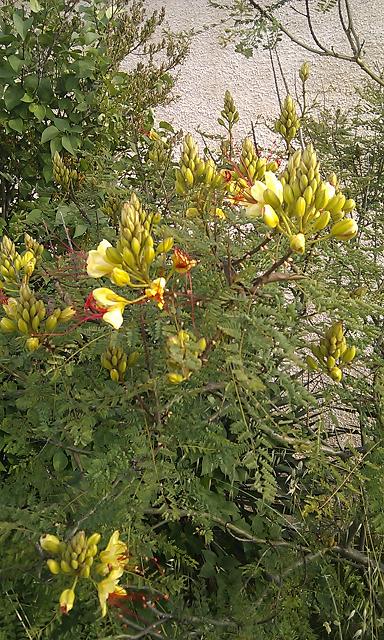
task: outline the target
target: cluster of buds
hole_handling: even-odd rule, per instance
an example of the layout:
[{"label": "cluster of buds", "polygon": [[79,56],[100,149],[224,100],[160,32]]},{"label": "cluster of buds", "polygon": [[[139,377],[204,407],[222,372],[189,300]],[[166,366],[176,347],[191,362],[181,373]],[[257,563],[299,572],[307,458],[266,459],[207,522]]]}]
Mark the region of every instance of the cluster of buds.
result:
[{"label": "cluster of buds", "polygon": [[19,333],[27,338],[25,345],[28,351],[35,351],[40,345],[42,338],[55,330],[57,324],[69,322],[75,314],[75,310],[71,307],[67,307],[62,310],[58,308],[53,311],[47,318],[46,316],[47,312],[44,302],[36,299],[35,295],[27,284],[21,284],[18,299],[12,298],[8,298],[6,303],[2,305],[6,315],[0,320],[0,329],[6,333]]},{"label": "cluster of buds", "polygon": [[42,549],[55,557],[47,559],[47,565],[50,571],[54,576],[60,573],[88,578],[94,559],[98,552],[97,546],[101,538],[100,533],[94,533],[87,539],[84,531],[78,531],[71,539],[68,543],[62,542],[55,536],[47,534],[40,539],[40,544]]},{"label": "cluster of buds", "polygon": [[3,288],[13,289],[15,284],[19,284],[23,281],[28,281],[41,257],[44,249],[42,245],[32,238],[29,234],[25,233],[24,239],[25,251],[21,253],[17,252],[15,245],[7,236],[3,236],[0,243],[0,286]]},{"label": "cluster of buds", "polygon": [[148,152],[148,158],[154,163],[162,166],[166,164],[169,160],[170,156],[170,147],[165,138],[157,137],[154,141]]},{"label": "cluster of buds", "polygon": [[229,200],[235,203],[247,203],[252,204],[254,200],[250,192],[250,190],[255,182],[259,182],[265,179],[266,173],[277,172],[279,164],[273,160],[271,161],[257,152],[253,141],[249,138],[245,138],[242,145],[242,151],[238,165],[234,165],[234,171],[228,171],[227,189],[230,193]]},{"label": "cluster of buds", "polygon": [[352,363],[356,354],[356,346],[348,346],[344,333],[342,322],[335,322],[328,330],[318,345],[312,345],[311,349],[313,356],[307,356],[307,365],[313,370],[321,370],[331,377],[336,382],[340,382],[342,378],[342,368]]},{"label": "cluster of buds", "polygon": [[116,294],[111,289],[101,288],[93,290],[93,298],[104,320],[118,330],[123,321],[122,313],[127,305],[136,303],[149,299],[155,300],[159,308],[163,309],[166,279],[162,277],[153,279],[151,273],[154,262],[157,257],[170,251],[173,245],[173,238],[169,237],[159,242],[155,248],[152,232],[154,227],[160,222],[160,214],[146,213],[136,195],[132,194],[130,201],[124,204],[121,211],[118,240],[115,248],[106,239],[101,242],[96,250],[91,250],[88,255],[87,266],[87,272],[89,276],[96,278],[107,276],[116,285],[120,287],[128,286],[132,289],[143,289],[141,296],[131,301]]},{"label": "cluster of buds", "polygon": [[299,71],[299,75],[300,79],[303,84],[309,79],[310,73],[310,66],[308,62],[304,62],[301,66]]},{"label": "cluster of buds", "polygon": [[221,113],[221,118],[218,118],[218,123],[223,126],[229,131],[231,131],[234,125],[238,123],[239,119],[239,113],[236,107],[231,93],[227,90],[224,97],[224,107]]},{"label": "cluster of buds", "polygon": [[[240,202],[246,209],[247,216],[251,219],[262,218],[266,225],[288,237],[291,251],[304,255],[307,246],[331,238],[347,242],[356,235],[358,228],[356,222],[351,218],[344,217],[356,207],[353,199],[348,199],[330,183],[321,179],[317,157],[312,145],[308,145],[304,151],[298,150],[289,157],[288,165],[279,180],[272,171],[266,171],[263,181],[256,181],[248,190],[243,192]],[[329,226],[328,232],[321,233]]]},{"label": "cluster of buds", "polygon": [[223,191],[225,188],[225,177],[216,167],[214,161],[210,158],[205,160],[199,156],[199,152],[198,147],[192,136],[189,133],[184,140],[180,162],[180,168],[176,169],[176,176],[175,189],[178,194],[183,196],[190,195],[191,205],[187,211],[187,217],[191,218],[201,216],[207,211],[210,213],[215,213],[212,206],[215,199],[214,194],[216,190]]},{"label": "cluster of buds", "polygon": [[124,380],[126,369],[135,365],[139,357],[139,353],[135,351],[128,356],[121,347],[109,346],[101,356],[101,363],[102,367],[109,371],[110,378],[116,382],[123,382]]},{"label": "cluster of buds", "polygon": [[296,111],[295,103],[290,95],[287,95],[284,101],[279,118],[275,124],[275,130],[282,135],[288,147],[296,135],[301,125],[301,123]]},{"label": "cluster of buds", "polygon": [[112,224],[112,225],[117,227],[119,222],[122,205],[122,200],[118,197],[109,195],[102,206],[102,210],[108,218]]},{"label": "cluster of buds", "polygon": [[61,158],[60,154],[56,151],[53,157],[52,165],[53,167],[53,178],[56,183],[66,192],[76,188],[83,180],[84,176],[68,163],[68,164]]},{"label": "cluster of buds", "polygon": [[169,337],[167,341],[167,352],[168,354],[167,363],[169,371],[168,376],[168,381],[174,384],[178,384],[188,379],[192,374],[200,369],[202,364],[200,359],[202,354],[206,348],[206,342],[205,338],[196,339],[184,330],[180,330],[177,335]]},{"label": "cluster of buds", "polygon": [[40,545],[49,557],[47,561],[47,566],[53,575],[62,574],[73,577],[73,582],[71,587],[64,590],[60,596],[60,611],[66,615],[72,609],[75,599],[75,590],[77,583],[80,578],[90,579],[97,587],[102,616],[106,615],[108,598],[115,596],[122,596],[126,594],[125,590],[120,587],[118,583],[126,567],[128,560],[127,546],[119,538],[119,532],[115,531],[110,538],[106,548],[99,552],[98,547],[101,537],[100,533],[94,533],[87,538],[84,531],[79,531],[67,542],[62,541],[54,535],[46,534],[40,538]]}]

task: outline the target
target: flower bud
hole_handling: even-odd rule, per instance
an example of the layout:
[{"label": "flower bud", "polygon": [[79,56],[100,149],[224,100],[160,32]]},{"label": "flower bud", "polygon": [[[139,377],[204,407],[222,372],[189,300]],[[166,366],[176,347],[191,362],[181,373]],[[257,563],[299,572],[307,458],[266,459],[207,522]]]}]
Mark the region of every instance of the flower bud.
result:
[{"label": "flower bud", "polygon": [[3,332],[10,333],[16,331],[16,325],[14,321],[8,318],[4,317],[3,317],[0,322],[0,328]]},{"label": "flower bud", "polygon": [[346,364],[348,364],[352,362],[355,357],[356,353],[356,348],[354,345],[346,349],[341,358],[342,362]]},{"label": "flower bud", "polygon": [[332,227],[330,231],[332,237],[342,241],[347,241],[351,239],[356,235],[358,230],[358,226],[354,219],[348,218],[335,223]]},{"label": "flower bud", "polygon": [[300,254],[304,254],[305,252],[305,238],[304,234],[300,233],[299,234],[293,235],[290,238],[290,246],[291,250],[295,252]]},{"label": "flower bud", "polygon": [[32,352],[38,349],[40,345],[40,342],[38,338],[36,337],[31,337],[27,339],[25,345],[27,350],[31,352]]},{"label": "flower bud", "polygon": [[96,545],[100,542],[101,536],[101,534],[99,533],[94,533],[88,538],[87,542],[87,546],[90,547]]},{"label": "flower bud", "polygon": [[304,62],[301,66],[299,72],[299,76],[302,82],[304,83],[308,80],[310,73],[310,66],[308,62]]},{"label": "flower bud", "polygon": [[312,230],[315,232],[323,230],[329,223],[331,216],[329,212],[327,211],[323,211],[320,215],[315,221],[313,225]]},{"label": "flower bud", "polygon": [[179,383],[183,382],[184,378],[181,374],[175,373],[168,373],[168,381],[173,384],[179,384]]},{"label": "flower bud", "polygon": [[110,278],[112,282],[118,286],[125,286],[130,284],[131,280],[131,279],[128,273],[124,270],[120,268],[116,267],[111,271]]},{"label": "flower bud", "polygon": [[61,593],[60,598],[60,612],[63,614],[67,614],[73,607],[74,602],[75,598],[75,593],[73,589],[66,589]]},{"label": "flower bud", "polygon": [[172,237],[167,237],[169,238],[166,238],[158,244],[156,251],[157,256],[158,255],[169,252],[171,249],[173,245],[174,241]]},{"label": "flower bud", "polygon": [[281,203],[277,195],[272,190],[267,188],[264,192],[263,195],[263,201],[264,201],[266,205],[270,205],[273,209],[277,210],[281,207]]},{"label": "flower bud", "polygon": [[332,379],[336,382],[340,382],[342,378],[342,372],[340,368],[339,367],[335,367],[330,371],[330,375]]},{"label": "flower bud", "polygon": [[54,331],[55,328],[57,324],[57,319],[55,315],[50,315],[46,320],[45,325],[46,331],[50,333],[50,332]]},{"label": "flower bud", "polygon": [[263,219],[264,223],[269,227],[271,228],[275,228],[279,223],[279,217],[271,206],[267,204],[264,208]]},{"label": "flower bud", "polygon": [[58,562],[56,560],[52,559],[48,559],[47,561],[47,565],[50,571],[53,575],[56,575],[60,573],[60,566]]},{"label": "flower bud", "polygon": [[58,538],[54,535],[50,534],[46,534],[40,537],[40,545],[42,549],[48,553],[53,554],[58,554],[62,549],[62,544]]},{"label": "flower bud", "polygon": [[316,361],[313,357],[308,355],[306,359],[307,364],[310,369],[315,370],[315,371],[319,369],[318,363]]}]

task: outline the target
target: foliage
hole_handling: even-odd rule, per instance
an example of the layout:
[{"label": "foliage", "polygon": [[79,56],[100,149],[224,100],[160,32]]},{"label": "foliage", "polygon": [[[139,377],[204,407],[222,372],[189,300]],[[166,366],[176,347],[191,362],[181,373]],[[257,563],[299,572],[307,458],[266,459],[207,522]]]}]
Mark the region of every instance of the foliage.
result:
[{"label": "foliage", "polygon": [[[238,156],[232,136],[240,114],[228,92],[219,118],[224,131],[217,149],[201,149],[190,134],[182,139],[165,121],[152,130],[148,113],[142,129],[128,133],[121,149],[95,132],[91,163],[70,165],[62,149],[53,156],[51,196],[34,200],[41,217],[31,224],[21,215],[20,228],[38,231],[38,239],[3,236],[0,252],[2,289],[0,377],[2,386],[1,431],[2,633],[4,638],[205,638],[278,639],[380,638],[382,633],[382,545],[383,399],[381,219],[382,173],[381,92],[367,89],[366,103],[371,105],[370,129],[361,133],[360,163],[355,160],[357,128],[351,134],[346,115],[317,121],[305,114],[293,124],[320,147],[321,167],[312,146],[301,151],[288,114],[297,112],[289,99],[278,121],[283,140],[273,155],[257,150],[251,139],[246,139]],[[96,593],[88,575],[86,557],[97,558],[110,582],[102,586],[92,573],[106,617],[100,617]],[[111,542],[99,553],[99,535]],[[358,112],[352,116],[354,128],[364,117]],[[317,371],[306,365],[312,351]],[[75,576],[76,600],[68,592]],[[341,184],[328,172],[339,169]]]},{"label": "foliage", "polygon": [[[4,132],[1,139],[1,157],[2,225],[7,225],[14,214],[19,222],[22,212],[29,214],[28,223],[39,220],[34,201],[37,196],[51,196],[52,167],[51,154],[63,151],[72,165],[79,159],[82,169],[92,163],[92,156],[102,148],[112,153],[126,149],[129,132],[143,125],[151,108],[164,103],[168,98],[173,82],[169,73],[185,56],[187,42],[185,36],[159,35],[159,29],[164,19],[164,12],[146,13],[143,0],[134,0],[129,4],[119,0],[110,6],[103,0],[90,0],[84,3],[74,0],[32,0],[17,8],[13,2],[5,2],[1,8],[0,35],[1,60],[0,71],[1,94],[0,119]],[[131,71],[123,71],[120,67],[122,61],[140,55],[140,62],[131,65]]]}]

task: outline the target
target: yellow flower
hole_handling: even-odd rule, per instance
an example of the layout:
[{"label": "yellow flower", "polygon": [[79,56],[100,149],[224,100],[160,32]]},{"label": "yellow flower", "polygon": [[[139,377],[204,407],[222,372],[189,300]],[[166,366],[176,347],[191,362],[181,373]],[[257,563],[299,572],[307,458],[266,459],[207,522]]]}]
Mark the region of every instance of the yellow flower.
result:
[{"label": "yellow flower", "polygon": [[125,270],[118,267],[116,267],[111,271],[110,276],[110,280],[115,284],[120,287],[122,286],[129,285],[131,280],[129,275]]},{"label": "yellow flower", "polygon": [[219,219],[224,220],[226,219],[226,215],[222,208],[221,208],[218,207],[213,210],[213,215]]},{"label": "yellow flower", "polygon": [[123,313],[125,308],[130,302],[130,301],[121,296],[118,295],[108,288],[98,288],[93,291],[93,296],[99,306],[101,311],[106,311],[103,314],[102,319],[116,329],[120,328],[123,322]]},{"label": "yellow flower", "polygon": [[128,560],[128,552],[127,545],[119,539],[119,531],[117,530],[112,533],[106,548],[100,552],[99,557],[101,563],[107,566],[107,570],[115,569],[126,565]]},{"label": "yellow flower", "polygon": [[279,202],[282,203],[283,199],[283,186],[274,173],[270,171],[266,171],[264,178],[264,182],[258,181],[255,182],[250,189],[250,200],[242,202],[242,204],[246,209],[247,216],[251,219],[259,218],[263,216],[265,207],[264,194],[267,189],[274,194]]},{"label": "yellow flower", "polygon": [[158,278],[151,282],[150,287],[145,289],[145,294],[147,298],[153,298],[157,302],[157,306],[161,309],[163,309],[164,303],[164,293],[166,282],[165,278]]},{"label": "yellow flower", "polygon": [[98,590],[98,594],[100,606],[101,607],[102,617],[105,617],[107,610],[107,601],[110,594],[117,592],[122,596],[124,591],[120,586],[119,588],[118,582],[124,571],[125,570],[121,567],[111,571],[108,576],[99,582],[97,586]]},{"label": "yellow flower", "polygon": [[99,278],[110,274],[117,266],[121,266],[107,256],[107,249],[113,246],[105,239],[99,243],[97,250],[92,250],[88,253],[87,266],[87,272],[90,277]]}]

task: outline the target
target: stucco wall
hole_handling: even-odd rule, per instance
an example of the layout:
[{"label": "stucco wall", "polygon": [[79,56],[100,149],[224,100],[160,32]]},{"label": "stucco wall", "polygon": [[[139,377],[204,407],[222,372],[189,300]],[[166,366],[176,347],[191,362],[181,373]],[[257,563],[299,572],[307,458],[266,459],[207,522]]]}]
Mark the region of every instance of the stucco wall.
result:
[{"label": "stucco wall", "polygon": [[[158,111],[157,116],[170,121],[178,128],[191,131],[202,125],[205,130],[214,130],[225,90],[229,89],[235,98],[242,120],[240,135],[244,135],[250,129],[250,121],[259,122],[276,114],[278,106],[268,51],[255,51],[253,58],[248,59],[234,52],[233,47],[224,49],[219,45],[218,36],[222,27],[212,27],[194,38],[190,56],[180,71],[175,92],[180,96],[177,102]],[[303,50],[284,37],[279,47],[279,54],[286,77],[291,87],[296,71],[304,60],[312,62],[313,80],[310,84],[312,95],[318,94],[320,101],[326,96],[328,102],[344,106],[354,100],[353,87],[365,76],[356,66],[346,62],[317,57]],[[373,62],[384,64],[382,54],[384,42],[384,0],[351,0],[357,29],[365,41],[366,56]],[[149,10],[165,6],[169,25],[173,30],[196,28],[217,23],[223,16],[218,9],[209,8],[208,0],[145,0]],[[314,12],[317,33],[325,43],[346,51],[348,47],[343,34],[331,14],[327,16]],[[295,34],[311,42],[304,19],[285,7],[282,18]],[[261,124],[256,128],[261,141],[271,139],[271,134]],[[303,2],[298,1],[297,6],[302,8]]]}]

